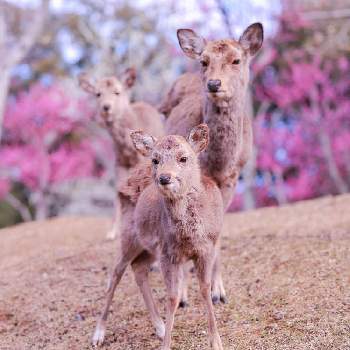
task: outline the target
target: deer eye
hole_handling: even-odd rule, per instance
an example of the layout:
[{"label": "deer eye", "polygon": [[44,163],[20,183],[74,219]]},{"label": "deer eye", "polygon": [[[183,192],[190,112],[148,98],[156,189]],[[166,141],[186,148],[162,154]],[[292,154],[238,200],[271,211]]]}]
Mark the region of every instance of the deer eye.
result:
[{"label": "deer eye", "polygon": [[207,67],[208,66],[208,62],[204,60],[201,60],[200,62],[203,67]]},{"label": "deer eye", "polygon": [[180,158],[180,162],[185,163],[187,162],[187,157],[184,156]]},{"label": "deer eye", "polygon": [[241,64],[240,63],[240,59],[236,59],[231,63],[235,65]]},{"label": "deer eye", "polygon": [[152,162],[154,165],[158,165],[159,164],[159,160],[154,158],[153,160],[152,158]]},{"label": "deer eye", "polygon": [[101,95],[101,93],[97,93],[96,96],[97,97],[99,98]]}]

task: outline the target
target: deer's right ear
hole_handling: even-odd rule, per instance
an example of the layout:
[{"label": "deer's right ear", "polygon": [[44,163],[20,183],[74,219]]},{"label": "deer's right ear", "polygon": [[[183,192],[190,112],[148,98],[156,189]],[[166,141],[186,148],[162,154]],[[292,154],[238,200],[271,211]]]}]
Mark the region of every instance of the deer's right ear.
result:
[{"label": "deer's right ear", "polygon": [[198,153],[202,152],[207,146],[209,142],[209,127],[205,124],[199,124],[191,130],[189,137],[188,136],[188,141],[195,152]]},{"label": "deer's right ear", "polygon": [[145,134],[144,133],[143,131],[133,131],[129,134],[133,142],[134,146],[142,155],[146,156],[150,156],[154,147],[155,142],[156,144],[156,140],[153,136]]},{"label": "deer's right ear", "polygon": [[189,57],[193,59],[199,59],[205,47],[206,43],[205,39],[204,39],[196,34],[193,30],[189,29],[178,29],[177,31],[177,35],[180,46],[184,53]]},{"label": "deer's right ear", "polygon": [[85,73],[80,73],[78,77],[79,86],[85,91],[92,94],[96,94],[96,89],[94,85],[91,82],[87,74]]}]

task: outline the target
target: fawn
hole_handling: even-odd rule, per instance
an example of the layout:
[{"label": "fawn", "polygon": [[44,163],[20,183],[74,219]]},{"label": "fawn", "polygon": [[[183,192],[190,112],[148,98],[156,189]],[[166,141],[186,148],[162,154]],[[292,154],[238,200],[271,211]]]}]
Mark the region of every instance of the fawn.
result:
[{"label": "fawn", "polygon": [[[196,74],[187,73],[179,77],[173,85],[159,107],[160,112],[167,116],[166,125],[166,133],[186,136],[193,127],[201,123],[206,123],[210,129],[210,143],[200,157],[200,164],[205,174],[213,179],[221,190],[225,210],[231,202],[240,172],[250,156],[252,148],[252,131],[251,120],[246,111],[246,98],[249,80],[249,65],[252,57],[258,52],[263,42],[263,26],[259,23],[254,23],[245,30],[238,41],[232,39],[209,41],[199,36],[192,29],[178,29],[177,34],[180,46],[184,52],[189,58],[197,60],[201,66],[200,72]],[[218,257],[215,264],[212,288],[213,302],[226,302],[226,295],[220,273],[220,261]]]},{"label": "fawn", "polygon": [[[162,118],[158,111],[149,104],[142,102],[131,103],[129,97],[129,90],[134,84],[136,77],[135,69],[129,67],[122,75],[120,79],[113,77],[105,77],[93,83],[87,74],[83,73],[79,75],[79,83],[82,89],[96,97],[98,104],[99,113],[101,117],[103,126],[107,129],[113,140],[116,160],[115,167],[117,189],[122,180],[127,177],[131,169],[140,162],[143,157],[138,154],[133,146],[129,136],[130,130],[141,129],[158,136],[164,135]],[[121,216],[121,208],[119,195],[117,193],[116,200],[116,213],[113,227],[107,234],[107,238],[114,239],[120,230]]]},{"label": "fawn", "polygon": [[[133,186],[138,193],[124,191],[123,201],[125,213],[123,217],[124,227],[121,238],[121,254],[114,270],[107,294],[107,300],[102,314],[97,324],[92,341],[93,345],[102,345],[104,338],[106,320],[115,289],[127,266],[131,263],[135,278],[142,294],[158,336],[163,338],[162,350],[170,350],[171,342],[171,334],[174,322],[174,317],[179,301],[183,280],[183,265],[190,260],[194,262],[202,296],[208,313],[209,338],[211,349],[222,350],[221,340],[218,332],[211,297],[211,283],[214,265],[217,258],[224,210],[220,191],[215,182],[201,173],[198,156],[207,146],[209,139],[209,129],[204,123],[192,129],[187,140],[181,136],[168,135],[157,141],[154,137],[139,131],[132,132],[131,137],[135,147],[141,154],[148,157],[151,170],[151,183],[144,178],[144,173],[136,171]],[[154,302],[148,280],[148,274],[151,263],[159,259],[167,291],[167,306],[165,327]]]}]

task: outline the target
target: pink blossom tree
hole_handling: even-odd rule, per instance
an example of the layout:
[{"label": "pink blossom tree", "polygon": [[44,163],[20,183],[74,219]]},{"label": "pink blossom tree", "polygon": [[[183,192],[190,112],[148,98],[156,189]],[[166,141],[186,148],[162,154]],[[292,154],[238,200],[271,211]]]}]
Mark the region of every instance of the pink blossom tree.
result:
[{"label": "pink blossom tree", "polygon": [[[20,212],[23,220],[40,219],[50,216],[50,196],[55,185],[68,180],[100,176],[103,170],[99,163],[97,148],[105,148],[104,139],[96,138],[91,130],[91,121],[94,114],[94,109],[85,98],[79,96],[68,84],[57,84],[47,87],[39,83],[30,87],[29,91],[21,93],[17,96],[10,99],[5,113],[3,142],[0,151],[0,197]],[[22,201],[15,196],[12,191],[18,184],[24,192],[26,200]]]},{"label": "pink blossom tree", "polygon": [[350,86],[349,74],[350,60],[349,54],[334,52],[329,55],[320,55],[310,41],[315,30],[312,25],[295,15],[283,15],[278,32],[268,43],[265,51],[254,66],[255,80],[253,85],[255,100],[258,111],[254,124],[257,153],[257,181],[255,190],[258,205],[275,204],[311,198],[329,194],[336,194],[348,192],[350,187]]}]

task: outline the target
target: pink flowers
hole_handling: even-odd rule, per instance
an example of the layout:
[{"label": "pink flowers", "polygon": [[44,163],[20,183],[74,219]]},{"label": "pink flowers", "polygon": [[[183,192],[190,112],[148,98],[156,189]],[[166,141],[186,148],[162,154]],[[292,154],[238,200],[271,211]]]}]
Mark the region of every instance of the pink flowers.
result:
[{"label": "pink flowers", "polygon": [[[94,114],[94,109],[87,100],[78,95],[76,86],[64,85],[57,84],[50,87],[37,84],[30,87],[29,91],[20,93],[17,97],[10,100],[6,111],[4,125],[5,129],[3,143],[0,152],[0,197],[4,199],[14,183],[21,184],[26,189],[29,202],[34,208],[39,205],[42,210],[45,197],[51,192],[51,187],[62,182],[81,178],[101,175],[101,170],[97,165],[97,155],[93,146],[96,142],[100,144],[100,148],[106,147],[104,140],[99,141],[94,137],[89,129],[92,125],[90,122]],[[46,215],[50,214],[46,207]]]},{"label": "pink flowers", "polygon": [[[286,202],[316,197],[321,195],[341,193],[350,189],[350,121],[350,81],[346,72],[350,64],[350,57],[343,54],[333,57],[322,56],[315,50],[311,51],[310,44],[305,41],[311,39],[313,28],[302,20],[294,18],[282,18],[280,30],[270,43],[272,53],[279,52],[278,56],[273,53],[274,61],[267,60],[265,66],[259,59],[254,67],[256,79],[253,85],[258,102],[266,106],[263,112],[257,115],[254,123],[257,152],[257,183],[255,191],[258,205],[272,204],[271,195],[278,203],[280,198],[285,198]],[[265,187],[266,191],[261,190]]]}]

